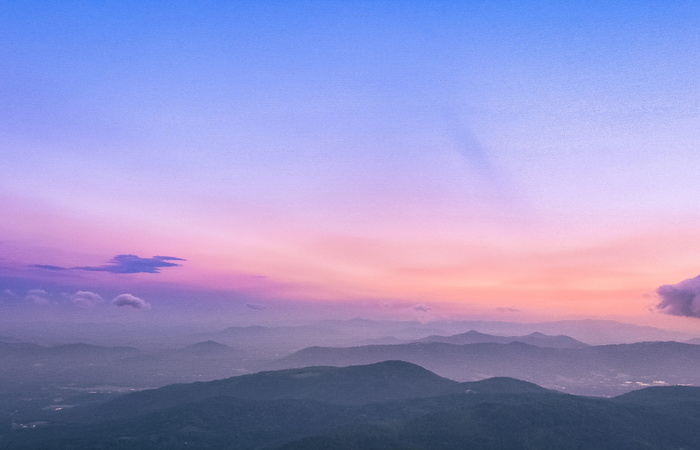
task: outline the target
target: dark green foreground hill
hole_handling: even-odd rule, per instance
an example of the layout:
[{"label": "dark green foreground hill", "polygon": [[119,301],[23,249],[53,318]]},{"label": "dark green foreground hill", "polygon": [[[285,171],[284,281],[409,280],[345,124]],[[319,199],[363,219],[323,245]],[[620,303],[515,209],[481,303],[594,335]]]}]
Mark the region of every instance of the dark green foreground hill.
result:
[{"label": "dark green foreground hill", "polygon": [[399,361],[387,361],[363,366],[321,367],[265,372],[210,382],[175,385],[126,395],[99,406],[62,412],[54,423],[31,429],[3,429],[0,433],[0,448],[15,449],[327,449],[662,449],[700,448],[700,388],[678,386],[645,389],[611,399],[574,396],[545,389],[533,384],[509,378],[493,378],[476,382],[460,383],[440,377],[416,365]]}]

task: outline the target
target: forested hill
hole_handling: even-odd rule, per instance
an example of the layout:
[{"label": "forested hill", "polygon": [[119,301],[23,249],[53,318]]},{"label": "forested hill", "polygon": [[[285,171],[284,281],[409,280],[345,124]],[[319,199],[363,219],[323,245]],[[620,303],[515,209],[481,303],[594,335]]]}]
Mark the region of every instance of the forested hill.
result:
[{"label": "forested hill", "polygon": [[5,429],[0,433],[0,448],[23,449],[49,448],[54,449],[256,449],[260,448],[297,449],[392,449],[415,448],[452,449],[661,449],[700,448],[700,396],[697,388],[683,386],[652,388],[609,399],[574,396],[545,389],[529,383],[509,378],[493,378],[475,382],[461,383],[440,377],[416,365],[400,361],[387,361],[369,365],[344,367],[315,367],[258,373],[209,382],[174,385],[130,394],[96,407],[68,410],[56,421],[31,428]]}]

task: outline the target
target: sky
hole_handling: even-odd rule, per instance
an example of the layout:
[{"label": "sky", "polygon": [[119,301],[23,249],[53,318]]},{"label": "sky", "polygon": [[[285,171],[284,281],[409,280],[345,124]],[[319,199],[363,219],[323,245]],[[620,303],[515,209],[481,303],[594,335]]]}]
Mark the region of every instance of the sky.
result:
[{"label": "sky", "polygon": [[700,329],[700,233],[700,3],[693,1],[332,1],[8,2],[0,9],[0,312],[1,320],[193,320],[201,318],[264,320],[318,315],[434,319],[475,317],[519,321],[573,318],[620,318],[653,325]]}]

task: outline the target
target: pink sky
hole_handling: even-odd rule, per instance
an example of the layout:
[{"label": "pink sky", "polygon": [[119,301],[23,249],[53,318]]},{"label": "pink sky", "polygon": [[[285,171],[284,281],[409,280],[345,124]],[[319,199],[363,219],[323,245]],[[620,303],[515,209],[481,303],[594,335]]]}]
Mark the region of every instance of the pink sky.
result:
[{"label": "pink sky", "polygon": [[[692,328],[696,319],[661,314],[656,288],[698,276],[700,248],[697,169],[700,164],[700,111],[693,101],[700,93],[696,67],[700,51],[695,42],[697,5],[560,5],[544,10],[525,5],[451,3],[398,5],[391,2],[290,6],[244,3],[203,8],[130,4],[105,6],[44,5],[40,14],[25,4],[13,5],[0,23],[7,35],[0,57],[9,64],[0,73],[0,147],[4,171],[0,183],[0,307],[29,313],[43,306],[29,292],[43,289],[56,317],[77,313],[59,307],[73,292],[93,292],[106,300],[101,314],[110,315],[110,300],[127,292],[150,303],[148,314],[157,317],[159,310],[218,315],[222,305],[244,308],[247,303],[299,305],[301,309],[332,305],[351,315],[393,314],[373,305],[418,305],[423,317],[500,317],[522,321],[576,317],[624,317],[637,322]],[[185,260],[147,273],[108,265],[118,255],[136,255],[143,264],[158,264],[158,254]]]}]

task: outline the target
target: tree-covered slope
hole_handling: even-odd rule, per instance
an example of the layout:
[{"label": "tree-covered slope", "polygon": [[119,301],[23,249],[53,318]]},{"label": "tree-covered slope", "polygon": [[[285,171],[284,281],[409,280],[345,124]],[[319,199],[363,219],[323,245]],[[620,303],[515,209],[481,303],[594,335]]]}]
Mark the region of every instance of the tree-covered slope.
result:
[{"label": "tree-covered slope", "polygon": [[416,365],[399,361],[387,361],[371,365],[344,367],[318,367],[266,372],[204,383],[183,384],[129,394],[100,406],[65,415],[65,421],[31,429],[0,430],[0,447],[12,449],[218,449],[505,449],[655,449],[700,448],[700,395],[695,387],[666,387],[647,389],[611,399],[575,396],[545,389],[533,384],[508,378],[495,378],[474,382],[458,383],[438,376]]}]

